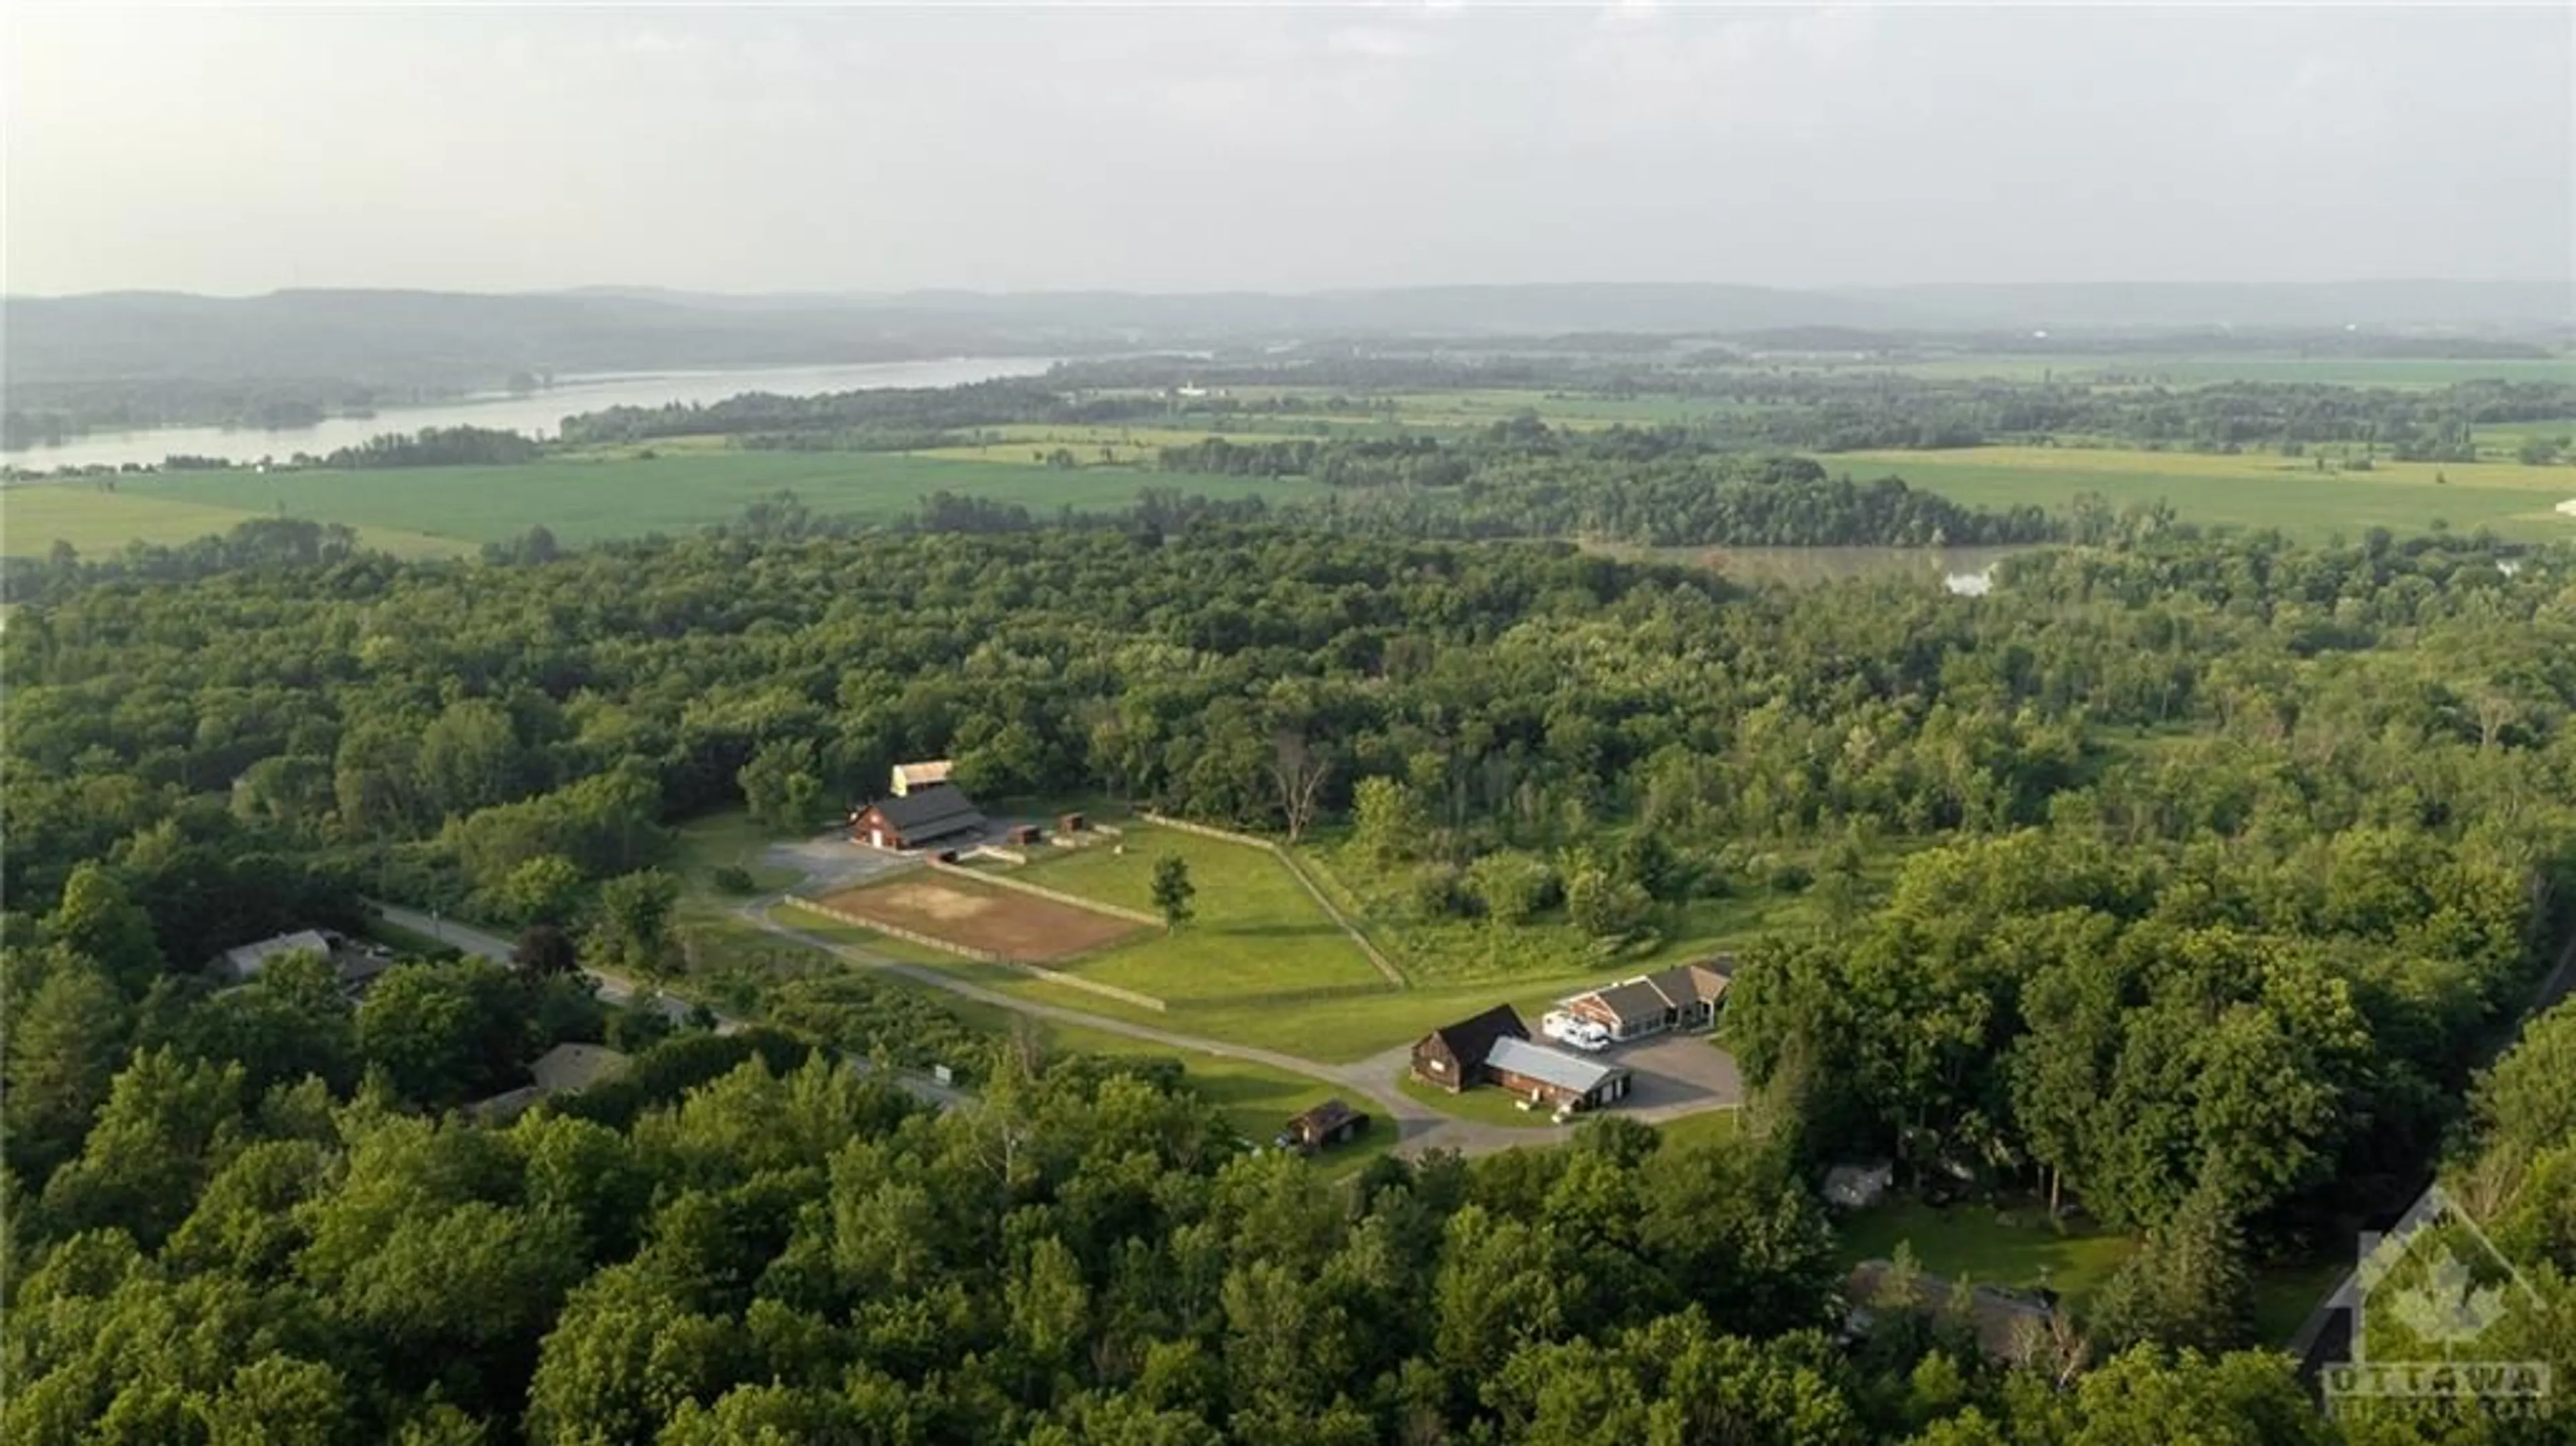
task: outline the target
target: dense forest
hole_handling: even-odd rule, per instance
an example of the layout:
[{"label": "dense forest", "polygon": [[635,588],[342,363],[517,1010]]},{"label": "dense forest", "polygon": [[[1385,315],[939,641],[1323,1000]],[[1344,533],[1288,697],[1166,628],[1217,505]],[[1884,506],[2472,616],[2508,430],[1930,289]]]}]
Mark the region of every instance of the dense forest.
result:
[{"label": "dense forest", "polygon": [[[397,562],[324,530],[263,523],[170,569],[57,559],[11,614],[0,669],[11,702],[0,820],[5,940],[8,1439],[35,1441],[1233,1441],[2130,1443],[2190,1422],[2206,1442],[2539,1443],[2564,1439],[2565,1416],[2385,1410],[2321,1419],[2282,1358],[2249,1352],[2248,1276],[2405,1200],[2434,1157],[2520,1253],[2547,1318],[2518,1343],[2568,1376],[2576,1175],[2564,1009],[2489,1074],[2475,1068],[2569,934],[2576,854],[2576,558],[2442,537],[2325,548],[2171,535],[2017,558],[1981,599],[1887,577],[1787,592],[1537,543],[1438,543],[1176,513],[1155,524],[833,536],[776,509],[715,534],[464,562]],[[782,995],[784,1034],[722,1037],[602,1005],[564,969],[574,959],[687,978],[667,938],[669,825],[714,809],[864,796],[896,758],[947,755],[981,795],[1109,794],[1216,824],[1281,828],[1289,749],[1326,762],[1322,823],[1420,916],[1540,914],[1582,934],[1678,928],[1701,900],[1767,893],[1813,898],[1818,924],[1748,942],[1729,1037],[1760,1088],[1746,1140],[1684,1146],[1610,1120],[1565,1149],[1375,1165],[1346,1185],[1280,1155],[1250,1156],[1173,1071],[991,1043],[973,1106],[934,1113],[820,1052],[961,1025],[847,985]],[[1846,1347],[1818,1171],[1855,1151],[1889,1154],[1907,1177],[2042,1193],[2148,1240],[2090,1317],[2017,1364],[1987,1362],[1943,1313],[1875,1302],[1895,1322]],[[310,966],[213,994],[197,972],[214,951],[296,925],[358,923],[361,890],[525,930],[523,969],[435,959],[403,966],[353,1007]],[[502,1125],[452,1113],[558,1040],[639,1050],[632,1083]]]},{"label": "dense forest", "polygon": [[2064,525],[2033,505],[1998,511],[1965,508],[1890,476],[1867,484],[1832,477],[1814,460],[1725,450],[1682,428],[1614,428],[1593,432],[1553,429],[1529,415],[1454,442],[1425,437],[1241,443],[1219,437],[1162,451],[1159,464],[1168,471],[1312,478],[1334,488],[1334,496],[1272,509],[1277,518],[1363,533],[1424,538],[1585,537],[1654,546],[1941,546],[2032,542],[2062,537]]}]

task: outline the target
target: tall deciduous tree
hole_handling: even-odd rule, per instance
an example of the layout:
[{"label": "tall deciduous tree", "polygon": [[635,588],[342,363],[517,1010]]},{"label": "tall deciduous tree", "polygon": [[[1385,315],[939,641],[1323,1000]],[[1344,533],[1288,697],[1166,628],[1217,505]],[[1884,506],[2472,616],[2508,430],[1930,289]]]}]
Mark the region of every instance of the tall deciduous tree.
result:
[{"label": "tall deciduous tree", "polygon": [[1177,854],[1164,854],[1155,859],[1150,894],[1154,904],[1169,927],[1176,927],[1193,917],[1196,888],[1190,877],[1187,861]]}]

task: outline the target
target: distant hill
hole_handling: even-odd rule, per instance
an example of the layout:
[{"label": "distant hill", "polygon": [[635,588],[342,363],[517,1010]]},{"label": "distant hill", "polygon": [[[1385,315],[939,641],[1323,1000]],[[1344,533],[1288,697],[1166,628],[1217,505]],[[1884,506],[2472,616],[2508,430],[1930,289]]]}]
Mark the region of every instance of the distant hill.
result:
[{"label": "distant hill", "polygon": [[1828,291],[1694,284],[1467,285],[1287,294],[988,293],[937,291],[890,295],[721,296],[610,287],[531,295],[302,290],[241,299],[143,292],[0,300],[6,370],[13,392],[35,400],[54,388],[133,382],[352,379],[390,386],[498,387],[513,370],[571,373],[661,368],[846,363],[944,355],[1082,351],[1233,339],[1392,335],[1483,337],[1626,333],[1721,335],[1826,328],[1887,332],[2116,328],[2403,329],[2551,333],[2576,321],[2576,292],[2548,283],[2375,282],[2308,285],[2075,285],[1918,286]]}]

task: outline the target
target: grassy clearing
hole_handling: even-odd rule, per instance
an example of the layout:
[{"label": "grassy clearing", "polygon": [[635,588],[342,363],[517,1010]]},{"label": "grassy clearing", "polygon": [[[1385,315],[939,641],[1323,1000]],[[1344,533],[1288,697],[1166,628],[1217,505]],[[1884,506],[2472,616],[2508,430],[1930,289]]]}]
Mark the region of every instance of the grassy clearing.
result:
[{"label": "grassy clearing", "polygon": [[[1509,927],[1478,919],[1422,917],[1410,905],[1405,873],[1373,875],[1371,865],[1331,843],[1331,834],[1317,834],[1298,857],[1344,911],[1360,921],[1372,940],[1416,983],[1456,985],[1510,991],[1533,979],[1579,972],[1595,979],[1667,966],[1740,945],[1761,934],[1811,925],[1816,907],[1808,898],[1760,891],[1694,901],[1662,919],[1662,934],[1644,943],[1614,946],[1589,938],[1556,914]],[[1893,879],[1892,861],[1885,876],[1867,880],[1875,888]]]},{"label": "grassy clearing", "polygon": [[264,515],[288,515],[481,542],[512,539],[541,524],[569,544],[657,532],[682,533],[734,518],[753,500],[790,489],[816,514],[882,523],[911,513],[923,497],[942,490],[1051,513],[1062,507],[1100,511],[1127,506],[1147,487],[1169,487],[1222,499],[1260,493],[1280,498],[1310,490],[1310,484],[1093,467],[1069,471],[888,453],[684,452],[644,460],[639,454],[604,460],[556,459],[520,466],[252,473],[167,474],[121,480],[122,493]]},{"label": "grassy clearing", "polygon": [[2074,1310],[2113,1275],[2136,1246],[2128,1236],[2051,1227],[2044,1208],[2000,1211],[1991,1206],[1932,1207],[1913,1200],[1896,1200],[1841,1221],[1839,1258],[1847,1267],[1866,1260],[1890,1258],[1899,1242],[1909,1242],[1924,1271],[1952,1280],[2024,1289],[2045,1286],[2056,1290]]},{"label": "grassy clearing", "polygon": [[2550,509],[2576,492],[2576,468],[2490,463],[2450,464],[2379,462],[2369,472],[2318,472],[2313,461],[2262,454],[2227,456],[2173,452],[2017,447],[1989,447],[1937,453],[1888,451],[1829,454],[1819,459],[1832,471],[1867,479],[1892,474],[1966,505],[1996,507],[2025,504],[2063,511],[2082,493],[2098,493],[2116,509],[2136,503],[2168,502],[2181,519],[2207,526],[2271,528],[2311,541],[2356,537],[2374,525],[2402,533],[2422,533],[2439,521],[2462,533],[2488,527],[2501,536],[2534,542],[2576,537],[2576,525]]},{"label": "grassy clearing", "polygon": [[799,881],[798,872],[761,864],[761,855],[776,838],[768,829],[753,822],[745,811],[735,810],[694,819],[675,831],[672,866],[683,880],[682,912],[728,912],[743,901],[743,896],[726,893],[714,884],[713,872],[726,867],[740,867],[750,876],[757,892],[765,893],[786,889]]},{"label": "grassy clearing", "polygon": [[1084,977],[1161,997],[1177,1009],[1196,1004],[1286,999],[1322,990],[1372,991],[1386,983],[1280,862],[1264,850],[1140,824],[1126,826],[1123,854],[1101,845],[1042,856],[1019,875],[1032,883],[1127,908],[1152,912],[1151,881],[1156,859],[1169,853],[1186,860],[1195,890],[1195,919],[1168,934],[1109,951],[1078,965]]},{"label": "grassy clearing", "polygon": [[1410,1098],[1461,1119],[1493,1125],[1539,1129],[1555,1128],[1551,1113],[1543,1109],[1521,1110],[1518,1097],[1490,1085],[1454,1094],[1422,1082],[1408,1071],[1398,1078],[1398,1089]]},{"label": "grassy clearing", "polygon": [[1654,1126],[1662,1137],[1667,1148],[1684,1147],[1737,1139],[1742,1133],[1742,1111],[1738,1109],[1721,1109],[1700,1112]]},{"label": "grassy clearing", "polygon": [[[44,556],[59,539],[91,558],[120,552],[130,541],[173,546],[228,531],[243,523],[275,515],[274,508],[249,508],[247,496],[230,502],[197,500],[162,494],[148,485],[160,479],[122,476],[117,493],[103,492],[92,481],[12,485],[0,490],[0,550],[15,556]],[[360,526],[366,545],[407,557],[449,556],[469,550],[461,540],[393,527]]]}]

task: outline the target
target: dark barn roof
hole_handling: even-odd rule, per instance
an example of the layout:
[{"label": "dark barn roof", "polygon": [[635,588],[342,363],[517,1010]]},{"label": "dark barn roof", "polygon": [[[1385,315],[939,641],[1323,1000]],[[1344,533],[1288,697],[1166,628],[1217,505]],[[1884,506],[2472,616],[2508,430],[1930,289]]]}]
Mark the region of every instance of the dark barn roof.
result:
[{"label": "dark barn roof", "polygon": [[930,839],[984,827],[986,819],[970,798],[952,784],[941,783],[900,796],[881,799],[873,806],[878,815],[909,839]]},{"label": "dark barn roof", "polygon": [[1303,1132],[1322,1137],[1344,1124],[1366,1118],[1338,1097],[1326,1101],[1292,1118],[1288,1123],[1291,1132]]},{"label": "dark barn roof", "polygon": [[1527,1040],[1527,1029],[1511,1005],[1501,1004],[1471,1018],[1434,1030],[1429,1038],[1437,1038],[1464,1069],[1472,1070],[1483,1065],[1495,1042],[1504,1037]]}]

